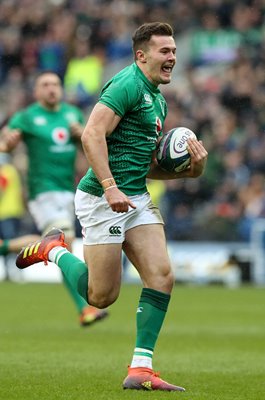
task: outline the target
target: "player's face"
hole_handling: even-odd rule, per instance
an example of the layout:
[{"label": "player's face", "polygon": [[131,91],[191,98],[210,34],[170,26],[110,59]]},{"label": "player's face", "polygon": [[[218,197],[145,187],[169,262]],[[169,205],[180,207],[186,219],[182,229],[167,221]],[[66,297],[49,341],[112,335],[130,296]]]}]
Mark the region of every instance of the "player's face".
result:
[{"label": "player's face", "polygon": [[139,59],[142,70],[146,76],[151,82],[157,86],[160,84],[166,84],[170,82],[173,68],[176,62],[176,47],[175,42],[173,37],[169,36],[153,36],[148,44],[147,49],[140,54],[140,59]]},{"label": "player's face", "polygon": [[35,96],[36,100],[40,102],[43,106],[47,108],[52,109],[57,107],[62,98],[62,87],[60,79],[57,75],[50,73],[41,75],[36,81],[35,88]]}]

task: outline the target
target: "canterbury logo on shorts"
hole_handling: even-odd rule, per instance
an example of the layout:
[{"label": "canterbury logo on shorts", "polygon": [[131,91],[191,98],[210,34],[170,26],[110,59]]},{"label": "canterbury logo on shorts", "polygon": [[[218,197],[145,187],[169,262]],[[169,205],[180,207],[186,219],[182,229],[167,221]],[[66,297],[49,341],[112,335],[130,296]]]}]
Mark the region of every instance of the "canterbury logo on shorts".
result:
[{"label": "canterbury logo on shorts", "polygon": [[110,235],[115,236],[113,235],[117,236],[120,236],[121,234],[121,227],[119,226],[111,226],[109,229],[109,231]]}]

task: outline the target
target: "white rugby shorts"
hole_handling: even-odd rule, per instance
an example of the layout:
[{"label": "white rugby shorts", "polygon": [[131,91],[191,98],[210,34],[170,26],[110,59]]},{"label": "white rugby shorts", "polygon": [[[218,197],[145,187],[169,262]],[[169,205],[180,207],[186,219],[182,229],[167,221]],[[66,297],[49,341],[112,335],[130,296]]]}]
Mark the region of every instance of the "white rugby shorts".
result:
[{"label": "white rugby shorts", "polygon": [[62,229],[66,235],[73,236],[75,235],[75,225],[74,202],[74,193],[67,191],[50,191],[39,194],[34,200],[29,200],[28,207],[31,214],[37,227],[42,234],[46,233],[54,227]]},{"label": "white rugby shorts", "polygon": [[132,228],[140,225],[155,224],[164,224],[162,217],[159,210],[152,202],[149,193],[146,193],[141,195],[129,196],[132,202],[136,205],[136,209],[130,208],[128,212],[118,213],[113,211],[106,200],[105,196],[99,197],[92,195],[77,189],[75,197],[75,209],[76,215],[80,222],[82,228],[83,242],[86,245],[120,243],[124,242],[126,231]]}]

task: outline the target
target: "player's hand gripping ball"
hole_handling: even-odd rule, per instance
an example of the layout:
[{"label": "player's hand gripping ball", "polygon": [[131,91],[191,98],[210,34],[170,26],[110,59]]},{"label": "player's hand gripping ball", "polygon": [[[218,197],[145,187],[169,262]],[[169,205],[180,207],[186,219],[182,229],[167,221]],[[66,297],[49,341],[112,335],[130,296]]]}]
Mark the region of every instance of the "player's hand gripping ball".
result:
[{"label": "player's hand gripping ball", "polygon": [[195,133],[189,129],[185,127],[178,127],[172,129],[165,134],[160,142],[158,146],[157,155],[157,159],[158,163],[163,170],[170,172],[179,172],[187,168],[190,164],[190,155],[187,149],[187,141],[189,138],[193,139],[197,139]]}]

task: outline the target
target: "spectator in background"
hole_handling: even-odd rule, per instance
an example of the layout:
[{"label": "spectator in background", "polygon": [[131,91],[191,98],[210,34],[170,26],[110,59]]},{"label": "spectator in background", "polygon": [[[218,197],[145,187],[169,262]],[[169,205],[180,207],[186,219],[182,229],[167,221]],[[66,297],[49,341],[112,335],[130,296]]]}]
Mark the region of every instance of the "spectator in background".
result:
[{"label": "spectator in background", "polygon": [[131,24],[130,20],[127,16],[123,15],[122,16],[118,16],[114,19],[113,24],[115,28],[113,28],[113,32],[110,38],[108,39],[106,47],[106,55],[109,61],[112,62],[118,60],[125,59],[131,56],[131,28],[130,30]]},{"label": "spectator in background", "polygon": [[95,97],[98,93],[102,81],[103,69],[103,58],[99,51],[91,53],[88,40],[84,40],[76,39],[74,43],[74,56],[70,58],[69,62],[67,64],[64,79],[65,94],[68,101],[77,105],[83,109],[91,105],[96,101]]},{"label": "spectator in background", "polygon": [[12,163],[11,157],[5,153],[0,153],[0,229],[1,232],[0,237],[5,238],[10,238],[15,237],[19,229],[19,222],[24,212],[23,195],[19,174]]},{"label": "spectator in background", "polygon": [[236,60],[237,51],[240,45],[240,36],[237,32],[232,30],[222,29],[221,25],[215,10],[209,7],[209,8],[204,9],[201,15],[201,27],[194,29],[191,39],[191,47],[190,51],[191,61],[193,66],[204,66],[211,65],[214,67]]},{"label": "spectator in background", "polygon": [[252,118],[255,114],[256,99],[258,91],[257,84],[257,80],[253,72],[253,68],[250,61],[244,56],[237,59],[227,70],[223,81],[223,85],[221,97],[222,104],[228,109],[232,111],[237,119],[237,124],[241,123],[242,124],[250,118]]},{"label": "spectator in background", "polygon": [[246,151],[245,160],[246,158],[246,163],[251,173],[259,172],[261,173],[265,173],[265,161],[264,157],[265,151],[265,140],[264,129],[261,129],[256,122],[252,120],[253,121],[249,121],[248,128],[248,136],[246,139],[246,143],[245,147]]},{"label": "spectator in background", "polygon": [[254,173],[250,178],[249,182],[242,187],[239,191],[238,196],[240,204],[242,208],[242,216],[238,226],[238,230],[241,238],[246,241],[249,241],[251,237],[251,232],[254,224],[257,219],[261,218],[265,218],[265,179],[264,174],[258,173]]},{"label": "spectator in background", "polygon": [[[20,222],[24,212],[24,205],[22,189],[19,175],[16,169],[12,163],[12,161],[9,155],[5,153],[0,153],[0,239],[5,241],[17,237],[20,227]],[[6,279],[10,278],[13,272],[11,269],[15,262],[14,255],[7,256],[7,250],[4,255],[6,256],[4,264],[6,273]]]},{"label": "spectator in background", "polygon": [[9,73],[12,68],[21,65],[21,58],[20,37],[20,33],[18,28],[10,26],[10,27],[1,30],[0,49],[0,84],[4,84],[7,78]]},{"label": "spectator in background", "polygon": [[38,58],[39,68],[41,71],[50,70],[56,73],[63,80],[69,56],[69,53],[74,40],[77,23],[75,16],[68,11],[64,10],[59,15],[55,14],[47,26],[47,28],[41,37],[39,43]]}]

